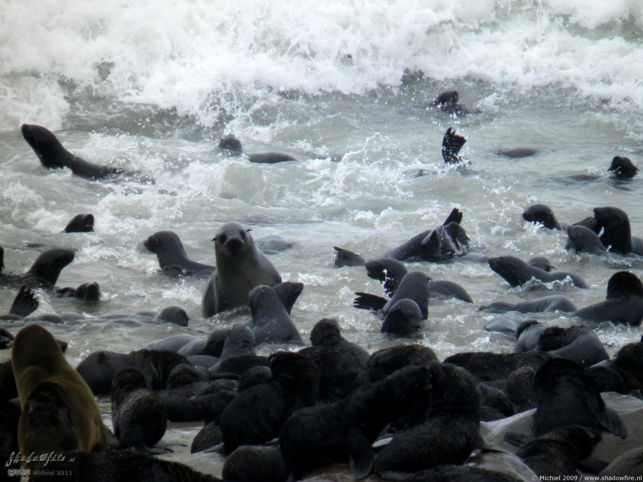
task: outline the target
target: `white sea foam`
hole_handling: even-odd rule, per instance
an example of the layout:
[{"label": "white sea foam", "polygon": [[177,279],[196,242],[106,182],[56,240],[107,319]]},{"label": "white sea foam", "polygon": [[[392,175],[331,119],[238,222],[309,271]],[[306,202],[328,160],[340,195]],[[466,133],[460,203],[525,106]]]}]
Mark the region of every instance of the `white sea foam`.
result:
[{"label": "white sea foam", "polygon": [[431,78],[446,80],[466,77],[525,87],[554,84],[576,88],[582,93],[615,102],[630,102],[640,109],[643,105],[643,52],[640,33],[643,22],[643,6],[639,0],[587,1],[548,0],[541,2],[515,1],[368,1],[291,2],[260,0],[241,2],[231,0],[182,2],[142,0],[133,4],[111,1],[65,2],[61,0],[35,0],[26,4],[11,1],[0,14],[0,89],[11,108],[4,111],[0,129],[15,128],[16,123],[38,120],[55,128],[61,127],[67,89],[61,88],[60,80],[68,88],[80,87],[100,96],[176,109],[179,114],[195,114],[204,125],[212,124],[222,111],[238,109],[238,98],[267,89],[283,91],[362,93],[379,85],[398,85],[405,69],[424,71]]}]

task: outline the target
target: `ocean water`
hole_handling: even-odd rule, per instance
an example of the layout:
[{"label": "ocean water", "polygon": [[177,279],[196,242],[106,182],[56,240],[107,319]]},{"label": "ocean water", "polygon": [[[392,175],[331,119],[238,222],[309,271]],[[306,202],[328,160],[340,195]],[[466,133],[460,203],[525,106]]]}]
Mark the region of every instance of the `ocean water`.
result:
[{"label": "ocean water", "polygon": [[[557,288],[580,308],[603,300],[608,277],[623,268],[641,276],[643,261],[637,257],[576,255],[564,250],[566,236],[523,222],[521,212],[532,203],[547,203],[561,221],[574,222],[590,215],[596,206],[616,206],[628,212],[634,235],[643,236],[642,177],[617,184],[606,175],[612,156],[623,155],[643,167],[643,5],[639,0],[589,1],[334,1],[322,2],[246,1],[139,2],[35,0],[31,2],[7,2],[0,11],[0,245],[5,248],[5,271],[24,272],[46,245],[76,249],[75,260],[62,273],[57,286],[74,286],[94,280],[101,285],[102,302],[92,306],[38,292],[41,305],[37,313],[81,314],[82,320],[45,327],[70,343],[67,354],[72,365],[99,348],[127,352],[178,332],[205,336],[214,329],[250,320],[244,309],[202,320],[199,307],[205,280],[167,278],[141,243],[157,230],[175,230],[192,259],[214,265],[212,236],[224,222],[237,221],[252,229],[255,239],[276,234],[294,243],[292,249],[269,257],[286,280],[304,282],[305,288],[292,314],[305,341],[318,319],[336,316],[346,337],[372,351],[401,341],[382,336],[377,316],[351,307],[355,290],[381,294],[383,289],[360,268],[334,268],[332,246],[342,246],[373,259],[419,232],[440,225],[454,206],[459,208],[476,255],[547,256],[558,270],[573,271],[590,284],[585,291],[567,285]],[[495,316],[477,310],[484,303],[530,299],[550,292],[511,288],[483,262],[470,258],[443,264],[413,263],[409,267],[461,284],[474,298],[473,305],[454,300],[431,301],[426,328],[419,337],[401,342],[419,342],[432,347],[441,358],[466,350],[511,351],[513,341],[482,329]],[[43,168],[19,131],[22,123],[41,124],[54,132],[68,150],[89,161],[139,171],[145,178],[95,182]],[[192,318],[188,327],[99,322],[96,316],[162,309],[175,304],[184,308]],[[221,136],[230,133],[240,138],[246,152],[281,151],[299,160],[276,165],[250,164],[246,158],[226,158],[215,149]],[[440,153],[441,140],[449,126],[468,139],[462,151],[467,167],[445,166]],[[640,329],[604,323],[594,328],[610,353],[640,337]],[[459,118],[427,107],[439,92],[456,89],[461,103],[478,112]],[[77,213],[93,213],[97,221],[94,234],[62,234],[65,224]],[[579,321],[569,315],[551,312],[531,317],[552,325],[568,326]],[[508,159],[497,152],[514,146],[538,149],[532,158]],[[0,306],[7,313],[16,290],[1,288]],[[569,176],[595,174],[594,182],[578,182]],[[14,334],[25,322],[1,324]],[[261,347],[263,353],[293,346]]]}]

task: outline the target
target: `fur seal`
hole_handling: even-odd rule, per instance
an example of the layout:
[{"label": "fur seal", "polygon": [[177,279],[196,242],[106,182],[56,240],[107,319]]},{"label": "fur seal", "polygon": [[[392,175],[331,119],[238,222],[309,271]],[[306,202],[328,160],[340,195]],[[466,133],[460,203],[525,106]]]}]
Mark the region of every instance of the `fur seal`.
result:
[{"label": "fur seal", "polygon": [[538,149],[530,148],[521,147],[517,148],[502,150],[498,151],[497,154],[506,157],[514,159],[529,157],[534,155],[534,154],[538,153]]},{"label": "fur seal", "polygon": [[144,376],[137,369],[126,369],[119,372],[112,381],[111,402],[112,421],[115,434],[124,448],[135,447],[153,447],[163,436],[166,430],[167,422],[167,411],[161,399],[147,388],[147,383]]},{"label": "fur seal", "polygon": [[600,207],[594,209],[594,217],[603,230],[600,239],[604,246],[610,251],[625,255],[631,253],[643,255],[643,240],[631,236],[631,231],[629,219],[626,213],[621,209],[614,207]]},{"label": "fur seal", "polygon": [[563,229],[561,224],[559,223],[550,207],[543,204],[536,204],[530,206],[523,211],[522,216],[525,221],[538,223],[543,225],[545,228],[558,230]]},{"label": "fur seal", "polygon": [[[381,282],[385,291],[388,296],[393,296],[403,278],[407,274],[407,270],[403,263],[393,258],[379,258],[365,263],[368,276]],[[437,298],[452,297],[467,302],[473,302],[470,296],[463,287],[456,283],[448,280],[432,280],[429,276],[429,298]]]},{"label": "fur seal", "polygon": [[534,266],[529,265],[517,257],[511,256],[501,256],[499,257],[493,257],[488,259],[488,263],[491,269],[502,277],[513,287],[521,286],[534,278],[543,282],[563,281],[569,277],[575,286],[581,288],[588,288],[586,282],[580,277],[572,273],[564,272],[548,272]]},{"label": "fur seal", "polygon": [[298,353],[278,352],[269,357],[273,378],[267,382],[252,386],[239,394],[223,411],[220,422],[224,443],[224,451],[227,455],[241,445],[254,445],[263,443],[277,436],[283,424],[292,413],[301,408],[312,405],[316,402],[319,388],[319,371],[314,362],[307,357]]},{"label": "fur seal", "polygon": [[389,309],[384,317],[380,332],[396,336],[409,336],[418,333],[422,328],[422,323],[424,319],[421,308],[414,300],[407,298],[403,298],[394,303]]},{"label": "fur seal", "polygon": [[94,216],[91,214],[79,214],[73,218],[69,222],[65,227],[63,232],[68,233],[75,233],[94,232]]},{"label": "fur seal", "polygon": [[639,170],[632,162],[628,157],[615,156],[612,160],[608,171],[612,173],[615,178],[619,180],[627,180],[633,178]]},{"label": "fur seal", "polygon": [[282,302],[271,286],[259,285],[252,288],[248,295],[248,303],[251,309],[252,315],[252,329],[257,345],[264,343],[284,343],[289,342],[303,344],[301,337],[297,329]]},{"label": "fur seal", "polygon": [[210,276],[217,269],[213,266],[196,262],[189,259],[181,241],[178,235],[171,231],[159,231],[150,236],[144,242],[144,246],[151,252],[156,254],[161,268],[163,272],[171,276]]},{"label": "fur seal", "polygon": [[354,364],[359,367],[366,368],[370,355],[366,350],[357,344],[352,343],[344,338],[340,331],[339,325],[336,319],[326,318],[316,323],[310,333],[310,340],[313,346],[335,348],[341,352],[348,354],[354,360]]},{"label": "fur seal", "polygon": [[0,285],[20,286],[25,285],[30,288],[41,288],[50,289],[54,287],[63,268],[64,268],[74,260],[74,253],[72,250],[56,248],[48,250],[39,255],[29,270],[25,273],[20,275],[8,274],[2,273],[4,250],[0,247]]},{"label": "fur seal", "polygon": [[448,164],[452,164],[461,163],[462,161],[458,154],[461,149],[466,142],[466,138],[457,134],[453,128],[449,127],[444,136],[442,141],[441,152],[444,162]]},{"label": "fur seal", "polygon": [[369,378],[371,382],[379,381],[398,370],[406,366],[413,365],[425,365],[438,360],[434,352],[431,348],[417,344],[399,345],[379,350],[373,353],[368,362],[368,366]]},{"label": "fur seal", "polygon": [[622,271],[614,274],[608,282],[606,299],[602,302],[580,309],[574,314],[584,320],[596,322],[607,321],[629,324],[635,326],[640,325],[643,318],[643,286],[640,279],[632,273],[626,271]]},{"label": "fur seal", "polygon": [[435,362],[428,366],[430,384],[428,409],[425,422],[409,429],[396,433],[389,444],[382,448],[375,460],[374,471],[381,475],[390,472],[416,472],[443,464],[462,464],[474,449],[482,445],[479,429],[480,419],[480,401],[474,379],[466,370],[451,364]]},{"label": "fur seal", "polygon": [[361,386],[343,400],[332,404],[300,409],[288,418],[281,429],[279,436],[281,452],[293,478],[297,480],[313,469],[334,463],[349,460],[354,477],[358,479],[366,477],[373,468],[374,452],[371,446],[379,434],[389,422],[402,415],[412,408],[416,399],[423,396],[432,389],[433,382],[428,368],[423,366],[409,366],[399,370],[380,381]]},{"label": "fur seal", "polygon": [[445,262],[467,253],[469,245],[469,239],[464,229],[460,224],[463,216],[458,209],[454,208],[443,224],[435,229],[424,231],[420,233],[401,245],[388,251],[385,256],[402,261],[418,261]]},{"label": "fur seal", "polygon": [[578,425],[570,425],[555,429],[524,445],[518,450],[517,454],[541,479],[548,476],[556,478],[566,476],[575,479],[580,476],[581,462],[589,457],[595,446],[601,439],[600,433],[587,427]]},{"label": "fur seal", "polygon": [[600,255],[606,253],[607,249],[603,244],[596,232],[591,229],[581,225],[572,225],[567,228],[568,239],[565,248],[569,250],[574,250],[577,254],[582,252]]},{"label": "fur seal", "polygon": [[553,357],[549,353],[543,352],[505,353],[475,352],[462,352],[447,357],[443,362],[453,364],[461,367],[467,370],[479,379],[485,381],[492,381],[507,378],[512,371],[523,367],[530,367],[536,370]]},{"label": "fur seal", "polygon": [[458,103],[459,97],[459,93],[455,90],[441,92],[428,107],[430,107],[458,117],[472,112],[463,105]]},{"label": "fur seal", "polygon": [[59,345],[50,333],[38,325],[30,325],[18,331],[12,349],[12,366],[21,407],[22,413],[19,423],[18,436],[20,450],[23,455],[60,450],[77,450],[88,452],[107,448],[105,430],[95,398],[85,381],[66,361]]},{"label": "fur seal", "polygon": [[228,309],[247,304],[249,291],[256,286],[264,284],[270,286],[281,283],[281,276],[266,256],[255,247],[253,239],[248,230],[244,228],[237,222],[223,224],[213,239],[215,243],[216,270],[209,280],[203,297],[202,306],[203,317],[208,317]]},{"label": "fur seal", "polygon": [[222,474],[223,480],[230,481],[255,481],[288,482],[288,470],[282,457],[279,447],[251,446],[240,446],[227,457],[222,469]]},{"label": "fur seal", "polygon": [[[287,154],[272,152],[247,154],[248,159],[253,163],[272,164],[297,160],[295,158]],[[218,148],[231,156],[241,156],[243,153],[241,142],[233,135],[229,134],[221,138]]]},{"label": "fur seal", "polygon": [[511,311],[516,311],[522,313],[534,313],[560,311],[565,312],[576,312],[577,308],[569,298],[561,295],[552,295],[513,304],[505,302],[494,302],[487,305],[483,305],[479,309],[483,311],[488,311],[494,313],[505,313]]},{"label": "fur seal", "polygon": [[65,149],[60,142],[52,132],[42,126],[23,124],[21,129],[24,138],[36,153],[42,165],[47,168],[70,168],[74,174],[87,179],[94,180],[104,179],[110,177],[126,174],[124,170],[118,168],[101,166],[86,161],[74,155]]},{"label": "fur seal", "polygon": [[428,318],[428,300],[429,296],[428,285],[428,278],[424,273],[417,271],[406,273],[390,300],[372,294],[357,292],[353,305],[356,308],[377,311],[381,310],[382,315],[385,317],[394,305],[399,301],[403,299],[409,299],[415,302],[419,308],[423,320]]},{"label": "fur seal", "polygon": [[532,432],[537,437],[556,429],[572,425],[578,425],[595,430],[607,430],[622,438],[627,437],[627,430],[619,416],[611,409],[606,406],[599,393],[590,372],[575,362],[561,358],[553,358],[542,365],[536,373],[535,385],[536,389],[537,407],[533,417],[532,426]]}]

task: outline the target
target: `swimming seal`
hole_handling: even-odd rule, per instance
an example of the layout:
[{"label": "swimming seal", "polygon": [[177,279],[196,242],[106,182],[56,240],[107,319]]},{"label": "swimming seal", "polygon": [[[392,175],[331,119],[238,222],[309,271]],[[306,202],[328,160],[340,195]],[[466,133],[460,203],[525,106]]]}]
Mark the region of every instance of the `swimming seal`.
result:
[{"label": "swimming seal", "polygon": [[606,253],[607,249],[603,244],[596,232],[582,225],[572,225],[567,227],[568,240],[566,244],[565,248],[569,250],[573,250],[577,253],[581,253],[581,252],[600,255]]},{"label": "swimming seal", "polygon": [[428,367],[422,366],[409,366],[395,372],[382,380],[359,387],[351,394],[339,402],[302,409],[294,413],[284,424],[279,434],[279,440],[281,451],[287,466],[296,481],[312,470],[335,462],[350,461],[353,476],[358,479],[366,477],[372,470],[374,458],[374,452],[371,446],[379,434],[390,421],[403,414],[412,407],[416,399],[432,389],[432,381]]},{"label": "swimming seal", "polygon": [[[287,154],[272,152],[247,154],[248,159],[253,163],[272,164],[297,160],[293,157]],[[243,154],[241,142],[232,134],[221,137],[218,147],[227,154],[233,156],[239,156]]]},{"label": "swimming seal", "polygon": [[247,304],[249,291],[256,286],[264,284],[270,286],[281,283],[281,276],[266,256],[257,249],[249,232],[238,223],[234,222],[222,225],[214,238],[215,246],[216,270],[209,280],[202,300],[202,313],[205,318],[228,309]]},{"label": "swimming seal", "polygon": [[173,276],[210,276],[217,269],[213,266],[196,262],[189,259],[181,241],[178,235],[171,231],[159,231],[148,237],[144,242],[144,246],[151,252],[156,254],[161,268],[164,273]]},{"label": "swimming seal", "polygon": [[[40,288],[51,289],[57,281],[62,269],[72,262],[74,258],[74,252],[70,250],[55,248],[41,253],[28,271],[21,275],[5,274],[0,271],[0,285],[7,285],[18,286],[25,285],[30,288]],[[0,247],[0,266],[3,266],[3,260],[4,250]]]},{"label": "swimming seal", "polygon": [[112,381],[111,403],[112,421],[115,435],[125,448],[133,447],[154,446],[163,436],[166,430],[167,422],[167,411],[161,399],[153,392],[149,390],[144,376],[137,369],[126,369],[119,372]]},{"label": "swimming seal", "polygon": [[101,166],[90,163],[74,155],[65,149],[53,133],[44,127],[36,125],[23,124],[21,129],[23,136],[38,156],[42,165],[47,168],[70,168],[74,174],[87,179],[94,180],[98,180],[125,174],[124,170],[118,168]]},{"label": "swimming seal", "polygon": [[505,302],[494,302],[480,307],[479,310],[495,313],[505,313],[511,311],[516,311],[522,313],[534,313],[560,311],[565,312],[576,312],[577,308],[569,298],[561,295],[552,295],[513,304]]},{"label": "swimming seal", "polygon": [[569,277],[575,286],[581,288],[587,288],[586,282],[581,278],[573,273],[563,272],[548,272],[534,266],[528,264],[516,257],[512,256],[501,256],[499,257],[493,257],[488,259],[488,263],[491,269],[502,277],[513,287],[520,286],[534,279],[544,282],[563,281]]},{"label": "swimming seal", "polygon": [[106,435],[99,409],[93,394],[84,380],[66,361],[59,345],[50,333],[38,325],[33,324],[21,329],[16,336],[12,349],[12,366],[21,407],[22,413],[19,423],[18,438],[21,453],[26,456],[32,452],[45,452],[65,450],[78,450],[87,452],[106,449]]},{"label": "swimming seal", "polygon": [[643,318],[643,287],[640,279],[632,273],[623,271],[614,274],[608,282],[606,299],[602,302],[580,309],[574,314],[584,320],[595,322],[609,321],[628,324],[634,326],[640,325]]},{"label": "swimming seal", "polygon": [[459,94],[455,89],[451,91],[446,91],[439,94],[429,106],[446,113],[454,115],[458,117],[473,112],[461,104],[458,104]]},{"label": "swimming seal", "polygon": [[639,169],[635,166],[629,158],[625,157],[615,156],[612,160],[608,171],[612,173],[615,178],[619,180],[625,180],[630,179],[635,176]]},{"label": "swimming seal", "polygon": [[[385,291],[388,295],[392,297],[407,271],[406,267],[399,261],[392,258],[380,258],[368,261],[365,264],[368,276],[381,282]],[[470,296],[463,287],[456,283],[448,280],[434,280],[428,277],[429,283],[429,298],[455,298],[469,303],[473,302]]]},{"label": "swimming seal", "polygon": [[91,214],[79,214],[72,218],[66,226],[64,230],[65,233],[73,233],[94,232],[94,216]]},{"label": "swimming seal", "polygon": [[631,236],[631,231],[629,219],[626,213],[621,209],[614,207],[600,207],[594,209],[594,216],[599,225],[603,228],[603,232],[600,237],[601,242],[610,251],[625,255],[632,252],[639,255],[643,255],[643,240]]},{"label": "swimming seal", "polygon": [[519,147],[520,148],[507,149],[498,151],[497,154],[510,158],[514,159],[528,157],[532,156],[539,151],[533,148],[529,148]]}]

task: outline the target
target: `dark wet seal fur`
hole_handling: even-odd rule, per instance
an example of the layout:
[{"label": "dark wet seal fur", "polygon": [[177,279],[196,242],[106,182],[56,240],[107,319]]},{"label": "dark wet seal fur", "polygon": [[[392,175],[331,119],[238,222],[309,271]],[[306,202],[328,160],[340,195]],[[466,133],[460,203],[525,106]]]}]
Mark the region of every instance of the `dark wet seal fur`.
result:
[{"label": "dark wet seal fur", "polygon": [[[292,161],[296,161],[296,159],[288,154],[273,152],[267,152],[265,153],[261,153],[247,154],[248,159],[253,163],[270,164]],[[242,145],[239,139],[230,134],[221,138],[218,147],[227,154],[233,156],[239,156],[243,154]]]},{"label": "dark wet seal fur", "polygon": [[75,233],[94,232],[94,216],[91,214],[79,214],[72,218],[66,226],[64,230],[65,233]]},{"label": "dark wet seal fur", "polygon": [[634,326],[640,325],[643,318],[643,286],[639,278],[631,272],[623,271],[614,274],[608,282],[607,289],[607,295],[605,300],[596,304],[578,310],[575,314],[582,319],[595,322],[608,321],[627,324]]},{"label": "dark wet seal fur", "polygon": [[117,168],[97,165],[86,161],[81,158],[74,155],[65,149],[60,142],[52,132],[42,126],[23,124],[21,129],[24,138],[32,148],[37,155],[41,163],[44,167],[52,169],[59,168],[70,168],[74,174],[87,179],[96,180],[127,174],[124,170]]},{"label": "dark wet seal fur", "polygon": [[158,259],[159,264],[163,272],[171,276],[199,276],[203,277],[211,275],[215,271],[216,267],[209,265],[200,263],[190,260],[178,235],[171,231],[159,231],[148,237],[144,242],[144,246],[151,252],[156,254]]}]

